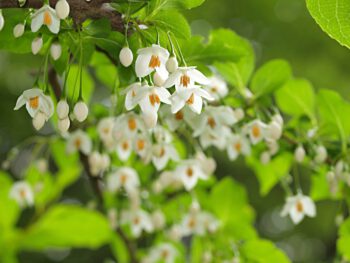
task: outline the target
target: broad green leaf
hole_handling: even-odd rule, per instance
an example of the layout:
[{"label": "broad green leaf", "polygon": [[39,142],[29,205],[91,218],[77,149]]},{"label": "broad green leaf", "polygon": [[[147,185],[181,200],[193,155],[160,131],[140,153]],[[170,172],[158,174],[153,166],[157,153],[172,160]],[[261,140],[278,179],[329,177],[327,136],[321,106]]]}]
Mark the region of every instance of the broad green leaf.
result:
[{"label": "broad green leaf", "polygon": [[350,19],[349,15],[350,11],[350,2],[347,0],[306,0],[307,6],[310,13],[317,23],[329,36],[337,41],[342,45],[350,49]]},{"label": "broad green leaf", "polygon": [[284,176],[289,172],[292,163],[293,157],[291,153],[284,152],[280,154],[274,158],[267,164],[262,164],[258,158],[251,157],[246,160],[248,165],[253,169],[259,181],[260,185],[260,193],[265,196],[280,180]]},{"label": "broad green leaf", "polygon": [[[79,66],[75,65],[71,65],[69,73],[67,80],[67,88],[66,86],[68,97],[72,101],[76,101],[78,100],[80,85],[80,71]],[[94,84],[93,80],[86,69],[85,68],[81,71],[82,73],[82,95],[85,102],[89,102],[92,96],[92,95],[94,88]]]},{"label": "broad green leaf", "polygon": [[4,172],[0,171],[0,215],[1,213],[0,220],[0,231],[1,233],[1,229],[6,228],[14,224],[19,212],[19,208],[15,201],[10,199],[9,196],[9,192],[11,188],[13,183],[9,175]]},{"label": "broad green leaf", "polygon": [[346,260],[350,260],[350,245],[349,247],[350,241],[350,220],[349,218],[345,221],[344,221],[340,227],[339,232],[339,238],[337,241],[337,249],[340,254],[345,257]]},{"label": "broad green leaf", "polygon": [[290,66],[287,61],[276,59],[278,60],[273,60],[268,62],[258,69],[254,75],[251,84],[251,88],[256,98],[266,95],[282,87],[292,76],[292,72]]},{"label": "broad green leaf", "polygon": [[151,17],[165,10],[172,9],[191,9],[199,6],[206,0],[152,0],[149,2],[147,16],[151,16]]},{"label": "broad green leaf", "polygon": [[130,257],[128,253],[128,250],[125,244],[119,235],[115,234],[113,234],[111,245],[111,249],[115,258],[119,261],[117,262],[128,262],[130,261]]},{"label": "broad green leaf", "polygon": [[308,116],[312,121],[315,117],[315,95],[314,90],[310,82],[306,80],[300,79],[293,79],[288,82],[281,88],[276,91],[275,96],[277,103],[279,107],[284,113],[297,117],[304,115]]},{"label": "broad green leaf", "polygon": [[250,240],[244,243],[240,249],[242,256],[245,260],[242,262],[251,263],[272,263],[270,262],[286,263],[291,262],[286,255],[271,242],[266,240],[261,240],[255,239],[257,240]]},{"label": "broad green leaf", "polygon": [[19,246],[25,250],[41,250],[52,247],[73,247],[80,248],[84,247],[89,248],[97,248],[111,241],[112,233],[107,219],[97,212],[73,205],[57,205],[53,207],[28,229],[22,233]]},{"label": "broad green leaf", "polygon": [[[326,166],[325,166],[316,173],[312,175],[311,179],[311,183],[310,196],[314,201],[318,201],[322,200],[333,199],[341,198],[341,196],[340,192],[334,194],[333,195],[331,191],[329,182],[327,178],[328,167]],[[336,187],[339,187],[338,182],[335,183],[337,183]]]}]

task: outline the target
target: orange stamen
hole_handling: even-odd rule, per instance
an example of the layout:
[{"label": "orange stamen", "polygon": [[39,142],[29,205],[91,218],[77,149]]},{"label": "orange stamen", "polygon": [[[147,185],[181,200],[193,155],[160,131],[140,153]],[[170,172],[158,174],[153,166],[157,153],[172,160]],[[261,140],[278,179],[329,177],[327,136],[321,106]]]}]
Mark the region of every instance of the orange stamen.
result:
[{"label": "orange stamen", "polygon": [[152,56],[149,63],[149,67],[155,69],[153,68],[160,67],[161,63],[161,62],[158,56],[154,55],[152,55]]},{"label": "orange stamen", "polygon": [[38,108],[39,104],[39,97],[37,96],[35,97],[33,97],[29,99],[29,104],[31,108],[35,110],[36,109]]}]

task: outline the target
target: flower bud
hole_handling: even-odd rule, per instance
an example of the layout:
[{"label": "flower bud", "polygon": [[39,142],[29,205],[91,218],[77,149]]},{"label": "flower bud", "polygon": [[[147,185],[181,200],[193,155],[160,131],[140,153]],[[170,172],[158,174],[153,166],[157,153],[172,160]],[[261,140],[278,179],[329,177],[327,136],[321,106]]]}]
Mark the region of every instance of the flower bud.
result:
[{"label": "flower bud", "polygon": [[66,117],[58,120],[58,128],[61,133],[63,133],[67,132],[70,126],[70,118],[69,120],[68,116]]},{"label": "flower bud", "polygon": [[238,108],[234,110],[234,114],[238,121],[242,120],[244,118],[245,114],[242,108]]},{"label": "flower bud", "polygon": [[89,110],[87,105],[83,101],[79,101],[79,102],[75,104],[74,109],[74,114],[76,118],[79,122],[82,122],[87,118]]},{"label": "flower bud", "polygon": [[171,56],[167,61],[166,64],[166,68],[168,72],[172,73],[176,71],[178,67],[178,62],[175,56]]},{"label": "flower bud", "polygon": [[273,116],[272,117],[272,121],[277,121],[275,122],[279,123],[280,126],[283,126],[284,122],[283,117],[279,114],[278,113]]},{"label": "flower bud", "polygon": [[14,37],[17,38],[21,37],[24,33],[25,28],[24,24],[20,24],[22,23],[18,24],[14,27],[13,32]]},{"label": "flower bud", "polygon": [[53,59],[54,60],[58,60],[60,57],[62,53],[62,48],[60,44],[58,43],[53,43],[50,48],[50,52],[51,56]]},{"label": "flower bud", "polygon": [[0,31],[3,29],[5,22],[4,18],[2,14],[2,10],[0,8]]},{"label": "flower bud", "polygon": [[58,18],[62,19],[62,20],[67,18],[69,14],[70,10],[70,7],[67,1],[65,0],[59,0],[56,4],[55,8]]},{"label": "flower bud", "polygon": [[121,63],[124,67],[128,67],[132,64],[133,60],[133,54],[130,48],[128,47],[123,47],[120,52],[119,54],[119,58]]},{"label": "flower bud", "polygon": [[305,156],[306,155],[305,150],[302,145],[301,145],[297,147],[294,154],[295,160],[300,163],[304,160]]},{"label": "flower bud", "polygon": [[275,140],[279,140],[281,138],[282,134],[282,128],[280,124],[276,121],[271,121],[267,127],[267,132],[269,139]]},{"label": "flower bud", "polygon": [[68,117],[69,111],[69,106],[66,100],[65,99],[61,99],[58,103],[57,106],[56,111],[59,119],[63,119],[67,117]]},{"label": "flower bud", "polygon": [[321,164],[319,163],[323,163],[326,160],[328,155],[327,153],[327,149],[323,146],[321,145],[316,148],[316,151],[315,162]]},{"label": "flower bud", "polygon": [[32,123],[33,125],[36,130],[40,130],[44,125],[46,121],[46,116],[43,112],[39,111],[34,117],[32,121]]},{"label": "flower bud", "polygon": [[151,218],[153,225],[155,229],[162,229],[165,225],[165,219],[164,214],[159,210],[157,210],[152,213]]},{"label": "flower bud", "polygon": [[260,162],[265,165],[269,163],[271,159],[271,157],[268,151],[264,151],[260,156]]},{"label": "flower bud", "polygon": [[35,38],[32,42],[31,46],[32,50],[32,52],[34,55],[38,54],[41,49],[43,45],[43,39],[40,37]]},{"label": "flower bud", "polygon": [[157,115],[155,114],[150,113],[146,112],[143,112],[142,115],[142,117],[145,123],[147,128],[150,129],[154,128],[156,126],[157,122]]},{"label": "flower bud", "polygon": [[164,76],[164,77],[160,74],[157,72],[155,72],[153,76],[153,81],[156,86],[161,87],[162,87],[165,82],[166,81],[168,76]]}]

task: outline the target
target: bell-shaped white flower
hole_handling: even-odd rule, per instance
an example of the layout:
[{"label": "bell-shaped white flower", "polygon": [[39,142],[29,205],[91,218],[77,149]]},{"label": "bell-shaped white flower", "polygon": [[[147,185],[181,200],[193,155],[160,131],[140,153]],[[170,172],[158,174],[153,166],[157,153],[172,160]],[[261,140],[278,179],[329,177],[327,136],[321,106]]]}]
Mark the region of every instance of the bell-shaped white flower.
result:
[{"label": "bell-shaped white flower", "polygon": [[36,32],[43,26],[41,25],[46,25],[49,30],[56,35],[59,31],[60,27],[60,20],[56,13],[55,9],[51,8],[50,6],[45,4],[38,10],[32,15],[31,30],[32,32]]},{"label": "bell-shaped white flower", "polygon": [[66,133],[69,129],[70,125],[70,121],[69,117],[66,117],[58,120],[58,126],[57,124],[58,129],[62,134]]},{"label": "bell-shaped white flower", "polygon": [[190,88],[178,90],[170,97],[171,103],[171,107],[172,113],[176,113],[180,110],[186,105],[188,105],[190,109],[194,112],[198,114],[200,114],[202,109],[203,103],[203,98],[209,101],[213,100],[213,97],[206,91],[198,86],[194,85]]},{"label": "bell-shaped white flower", "polygon": [[294,156],[295,160],[299,163],[303,162],[304,159],[306,154],[304,147],[301,145],[300,145],[295,149]]},{"label": "bell-shaped white flower", "polygon": [[132,235],[135,237],[139,237],[142,233],[144,231],[149,233],[153,231],[154,230],[150,216],[146,211],[139,209],[137,210],[132,210],[124,213],[122,217],[122,223],[125,224],[129,224],[131,229]]},{"label": "bell-shaped white flower", "polygon": [[45,124],[45,123],[47,120],[47,115],[44,113],[40,111],[37,113],[36,114],[32,120],[32,123],[34,127],[36,130],[40,130]]},{"label": "bell-shaped white flower", "polygon": [[0,31],[2,31],[2,28],[3,30],[5,24],[5,20],[2,13],[2,11],[0,8]]},{"label": "bell-shaped white flower", "polygon": [[107,117],[100,120],[97,126],[97,130],[100,138],[104,143],[104,144],[108,144],[113,142],[113,138],[112,133],[114,124],[114,120],[115,121],[113,117]]},{"label": "bell-shaped white flower", "polygon": [[127,136],[125,136],[117,141],[117,150],[116,148],[117,154],[118,156],[121,161],[127,161],[129,158],[132,152],[132,149],[133,143],[131,138]]},{"label": "bell-shaped white flower", "polygon": [[169,73],[164,74],[162,75],[157,72],[156,71],[153,75],[153,81],[155,85],[155,86],[160,87],[162,87],[167,79],[169,75],[167,74]]},{"label": "bell-shaped white flower", "polygon": [[195,83],[203,85],[209,85],[210,82],[209,82],[208,78],[204,76],[201,72],[196,69],[196,67],[179,67],[175,72],[170,75],[168,79],[165,83],[164,86],[165,88],[169,88],[175,85],[176,89],[190,88],[194,88]]},{"label": "bell-shaped white flower", "polygon": [[43,45],[43,41],[42,37],[37,37],[32,41],[31,46],[32,52],[34,55],[38,54],[41,49]]},{"label": "bell-shaped white flower", "polygon": [[34,204],[34,195],[31,187],[27,182],[23,181],[19,181],[14,183],[9,193],[10,198],[15,200],[19,205],[21,207],[33,206]]},{"label": "bell-shaped white flower", "polygon": [[21,23],[17,24],[13,29],[13,34],[15,38],[17,38],[21,37],[24,33],[25,29],[25,25]]},{"label": "bell-shaped white flower", "polygon": [[74,115],[79,122],[81,122],[85,121],[88,115],[89,111],[89,109],[86,103],[82,101],[80,101],[76,103],[73,110],[74,114]]},{"label": "bell-shaped white flower", "polygon": [[253,121],[246,126],[247,132],[250,138],[252,144],[255,145],[261,141],[265,138],[266,130],[266,124],[261,121],[257,119]]},{"label": "bell-shaped white flower", "polygon": [[175,173],[179,178],[182,182],[186,190],[189,191],[193,189],[197,183],[199,179],[201,179],[206,180],[208,177],[202,170],[197,160],[187,160],[185,161],[184,161],[178,165],[175,171]]},{"label": "bell-shaped white flower", "polygon": [[278,140],[282,137],[283,127],[279,122],[272,120],[266,127],[266,136],[265,134],[266,140],[274,140],[274,141]]},{"label": "bell-shaped white flower", "polygon": [[138,104],[143,97],[145,90],[142,86],[140,82],[136,82],[127,87],[123,92],[125,95],[126,93],[125,102],[125,107],[128,111],[131,110],[138,105]]},{"label": "bell-shaped white flower", "polygon": [[137,134],[137,135],[134,140],[134,149],[138,156],[140,156],[145,163],[147,163],[150,161],[151,157],[152,144],[151,140],[148,135],[144,134]]},{"label": "bell-shaped white flower", "polygon": [[58,60],[60,57],[62,53],[62,46],[57,42],[58,43],[53,43],[50,48],[50,52],[51,56],[53,59],[54,60]]},{"label": "bell-shaped white flower", "polygon": [[209,78],[208,78],[210,83],[209,84],[209,85],[204,86],[204,90],[205,88],[211,96],[214,98],[215,101],[217,101],[225,97],[228,93],[228,89],[227,84],[225,81],[215,75]]},{"label": "bell-shaped white flower", "polygon": [[237,120],[237,121],[241,121],[245,116],[245,113],[243,109],[241,108],[236,108],[234,111],[235,116]]},{"label": "bell-shaped white flower", "polygon": [[113,138],[117,141],[124,137],[128,137],[131,138],[135,136],[138,131],[142,131],[146,128],[145,127],[144,123],[140,117],[133,112],[128,112],[130,113],[123,114],[119,116],[115,119],[115,121],[112,133],[113,134]]},{"label": "bell-shaped white flower", "polygon": [[316,147],[316,155],[314,161],[315,159],[315,162],[320,164],[324,162],[325,162],[328,156],[327,149],[322,145],[320,145]]},{"label": "bell-shaped white flower", "polygon": [[124,67],[128,67],[132,64],[133,60],[133,55],[132,50],[128,47],[123,47],[120,52],[119,55],[119,59],[121,63]]},{"label": "bell-shaped white flower", "polygon": [[200,151],[196,153],[195,158],[198,162],[203,172],[207,174],[207,175],[211,175],[215,170],[216,168],[216,163],[214,159],[210,157],[204,156],[206,155],[202,152]]},{"label": "bell-shaped white flower", "polygon": [[55,6],[55,10],[58,18],[63,20],[67,18],[70,12],[70,8],[69,3],[65,0],[58,0]]},{"label": "bell-shaped white flower", "polygon": [[75,131],[69,135],[66,147],[67,152],[69,153],[73,153],[79,151],[86,155],[87,155],[91,152],[92,148],[92,143],[90,138],[86,133],[81,130],[77,130]]},{"label": "bell-shaped white flower", "polygon": [[33,88],[25,91],[23,93],[18,99],[15,106],[14,110],[18,110],[20,108],[24,105],[26,105],[26,108],[29,114],[33,119],[35,116],[39,111],[42,112],[49,118],[52,116],[54,109],[53,101],[52,101],[51,97],[48,96],[44,94],[42,90],[37,88]]},{"label": "bell-shaped white flower", "polygon": [[166,62],[169,58],[169,54],[168,50],[165,49],[158,45],[152,45],[152,47],[143,48],[138,50],[138,56],[136,60],[135,68],[136,74],[138,78],[144,77],[148,75],[154,71],[156,71],[161,75],[166,75],[167,73],[165,66]]},{"label": "bell-shaped white flower", "polygon": [[151,215],[152,225],[153,223],[154,228],[159,230],[164,228],[164,227],[166,223],[166,219],[164,213],[160,210],[155,210]]},{"label": "bell-shaped white flower", "polygon": [[170,56],[166,63],[166,68],[169,73],[174,73],[178,68],[178,62],[175,56],[171,56],[171,58]]},{"label": "bell-shaped white flower", "polygon": [[64,119],[64,118],[68,117],[69,111],[69,104],[68,104],[66,99],[61,99],[57,104],[56,110],[58,118],[60,119]]},{"label": "bell-shaped white flower", "polygon": [[146,258],[146,262],[155,263],[159,262],[170,263],[174,263],[178,254],[177,250],[172,244],[168,243],[162,243],[156,246],[157,247],[152,248],[149,254]]},{"label": "bell-shaped white flower", "polygon": [[294,224],[297,224],[301,222],[305,216],[314,217],[316,216],[316,207],[313,201],[310,197],[302,195],[301,193],[300,193],[295,196],[289,197],[288,197],[284,206],[281,212],[281,216],[284,216],[289,215],[291,218]]},{"label": "bell-shaped white flower", "polygon": [[261,153],[260,156],[260,162],[265,165],[269,163],[271,160],[271,156],[269,152],[270,151],[265,151]]},{"label": "bell-shaped white flower", "polygon": [[167,165],[170,160],[178,161],[179,157],[177,152],[174,146],[170,144],[160,143],[162,144],[157,144],[153,145],[152,153],[152,162],[158,171],[162,170]]},{"label": "bell-shaped white flower", "polygon": [[201,146],[205,149],[206,149],[211,146],[215,146],[217,148],[221,150],[225,149],[227,145],[227,141],[231,133],[231,129],[223,125],[220,129],[216,130],[210,129],[208,125],[201,133],[199,139]]},{"label": "bell-shaped white flower", "polygon": [[162,117],[162,119],[167,125],[170,131],[174,131],[178,129],[179,127],[187,124],[191,124],[196,116],[196,114],[192,111],[186,107],[180,110],[176,113],[174,115],[171,111],[171,108],[167,106],[162,106],[164,107],[161,107],[159,112]]},{"label": "bell-shaped white flower", "polygon": [[232,160],[232,161],[237,159],[240,154],[244,155],[245,156],[250,155],[251,151],[251,149],[250,144],[248,140],[244,135],[234,134],[229,137],[227,145],[227,151],[229,159]]},{"label": "bell-shaped white flower", "polygon": [[137,173],[133,168],[129,167],[120,167],[115,171],[110,174],[107,178],[107,187],[109,191],[114,192],[119,191],[122,187],[127,193],[131,194],[137,192],[140,185],[139,177]]},{"label": "bell-shaped white flower", "polygon": [[93,176],[97,176],[104,172],[109,166],[110,164],[110,159],[108,155],[106,154],[100,154],[99,152],[95,151],[89,155],[88,159],[91,173]]}]

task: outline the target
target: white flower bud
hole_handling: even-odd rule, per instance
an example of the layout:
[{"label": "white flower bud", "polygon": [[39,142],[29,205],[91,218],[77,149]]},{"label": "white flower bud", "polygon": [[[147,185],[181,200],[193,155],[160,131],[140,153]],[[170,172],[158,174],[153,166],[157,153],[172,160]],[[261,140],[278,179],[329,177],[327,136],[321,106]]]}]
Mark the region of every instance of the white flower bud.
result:
[{"label": "white flower bud", "polygon": [[5,22],[4,18],[2,14],[2,10],[0,10],[0,31],[3,29]]},{"label": "white flower bud", "polygon": [[155,229],[162,229],[165,225],[165,219],[164,214],[159,210],[157,210],[153,212],[151,216],[152,222]]},{"label": "white flower bud", "polygon": [[301,145],[297,147],[294,154],[295,160],[300,163],[304,160],[306,154],[305,150],[302,145]]},{"label": "white flower bud", "polygon": [[279,148],[279,145],[277,141],[271,140],[272,141],[267,141],[266,143],[269,150],[270,155],[274,155],[278,152]]},{"label": "white flower bud", "polygon": [[61,99],[58,103],[57,106],[56,111],[59,119],[63,119],[67,117],[68,117],[69,111],[69,106],[66,100],[65,99]]},{"label": "white flower bud", "polygon": [[41,49],[43,45],[43,39],[40,37],[35,38],[32,42],[31,46],[32,50],[32,52],[34,55],[38,54]]},{"label": "white flower bud", "polygon": [[24,33],[25,28],[24,24],[20,24],[22,23],[18,24],[14,27],[13,32],[14,37],[17,38],[21,37]]},{"label": "white flower bud", "polygon": [[337,176],[342,175],[342,174],[344,170],[344,162],[341,160],[340,160],[336,163],[335,168],[336,169],[334,169]]},{"label": "white flower bud", "polygon": [[156,86],[160,87],[164,86],[163,85],[167,79],[168,78],[163,78],[168,76],[161,77],[163,76],[157,72],[155,72],[153,76],[153,81]]},{"label": "white flower bud", "polygon": [[104,154],[100,157],[102,157],[101,160],[101,166],[102,166],[104,170],[108,168],[110,164],[110,159],[109,155],[105,154]]},{"label": "white flower bud", "polygon": [[171,56],[167,61],[166,64],[166,68],[168,72],[172,73],[176,71],[178,67],[178,62],[175,56]]},{"label": "white flower bud", "polygon": [[321,145],[316,148],[316,151],[315,162],[321,164],[319,163],[323,163],[326,160],[328,155],[327,153],[327,149],[323,146]]},{"label": "white flower bud", "polygon": [[48,163],[46,159],[42,158],[41,158],[39,159],[38,159],[36,163],[37,169],[38,169],[40,173],[46,173],[48,170]]},{"label": "white flower bud", "polygon": [[279,140],[281,138],[282,134],[282,128],[280,124],[276,121],[271,121],[267,127],[267,134],[269,139],[275,140]]},{"label": "white flower bud", "polygon": [[46,116],[43,112],[39,111],[34,117],[32,121],[32,123],[34,127],[36,130],[40,130],[44,125],[46,121],[47,117]]},{"label": "white flower bud", "polygon": [[264,151],[260,156],[260,162],[265,165],[269,163],[271,159],[270,153],[268,151]]},{"label": "white flower bud", "polygon": [[200,210],[200,205],[198,201],[196,200],[192,202],[190,206],[190,212],[193,213],[198,213]]},{"label": "white flower bud", "polygon": [[130,48],[128,47],[123,47],[120,52],[119,54],[119,58],[121,63],[124,67],[128,67],[132,64],[133,60],[133,54]]},{"label": "white flower bud", "polygon": [[143,114],[142,112],[142,117],[145,123],[147,128],[150,129],[154,128],[156,126],[157,122],[157,115],[155,114],[144,112]]},{"label": "white flower bud", "polygon": [[244,118],[245,114],[242,108],[238,108],[234,110],[234,114],[238,121],[242,120]]},{"label": "white flower bud", "polygon": [[74,114],[76,118],[79,122],[82,122],[87,118],[89,110],[87,105],[83,101],[79,101],[79,102],[75,104],[74,109]]},{"label": "white flower bud", "polygon": [[51,56],[53,59],[54,60],[58,60],[60,57],[62,53],[62,48],[60,44],[58,43],[53,43],[50,48],[50,52]]},{"label": "white flower bud", "polygon": [[66,118],[60,119],[58,121],[58,130],[62,133],[63,133],[67,132],[70,126],[70,119],[68,117],[64,117]]},{"label": "white flower bud", "polygon": [[272,116],[272,121],[275,121],[281,125],[279,126],[283,126],[284,122],[283,117],[279,114],[274,114],[276,115]]},{"label": "white flower bud", "polygon": [[70,10],[70,7],[67,1],[65,0],[59,0],[56,4],[55,8],[58,18],[62,19],[62,20],[67,18],[69,14]]}]

